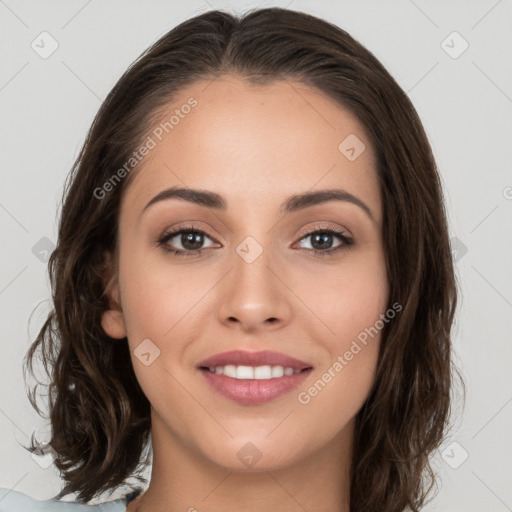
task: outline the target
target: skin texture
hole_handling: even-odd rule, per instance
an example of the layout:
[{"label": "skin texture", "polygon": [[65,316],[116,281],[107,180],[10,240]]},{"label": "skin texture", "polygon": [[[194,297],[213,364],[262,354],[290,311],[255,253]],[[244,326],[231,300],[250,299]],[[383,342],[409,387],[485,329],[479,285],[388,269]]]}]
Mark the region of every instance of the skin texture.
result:
[{"label": "skin texture", "polygon": [[[382,207],[373,148],[360,123],[349,112],[318,91],[296,81],[282,81],[256,87],[235,76],[226,75],[211,81],[197,82],[183,90],[162,115],[165,120],[192,95],[198,103],[148,155],[124,193],[119,222],[119,262],[108,290],[112,308],[104,313],[102,325],[112,338],[128,337],[135,374],[152,407],[153,468],[149,489],[127,508],[131,512],[182,510],[222,511],[348,511],[349,471],[355,416],[365,401],[373,384],[380,340],[380,332],[307,404],[300,404],[296,395],[310,387],[345,352],[364,329],[374,325],[387,308],[388,290],[382,232]],[[310,363],[315,368],[303,385],[287,394],[260,405],[241,405],[213,391],[197,368],[198,363],[215,354],[233,349],[278,351]],[[345,201],[330,201],[282,216],[278,209],[290,195],[340,187],[363,200],[372,212],[373,220],[359,206]],[[158,202],[141,214],[146,204],[158,193],[172,185],[211,190],[223,196],[228,206],[224,213],[177,199]],[[206,233],[203,253],[183,258],[165,251],[157,242],[164,233],[190,223]],[[305,230],[335,228],[354,239],[354,245],[322,257]],[[337,148],[349,134],[355,134],[367,147],[357,159],[351,162]],[[254,262],[248,264],[235,250],[248,235],[254,238],[264,251]],[[133,353],[146,338],[159,348],[161,354],[147,367]],[[262,456],[253,467],[246,467],[236,455],[250,441]],[[179,235],[173,239],[174,248],[183,249]],[[334,235],[332,248],[344,243]]]}]

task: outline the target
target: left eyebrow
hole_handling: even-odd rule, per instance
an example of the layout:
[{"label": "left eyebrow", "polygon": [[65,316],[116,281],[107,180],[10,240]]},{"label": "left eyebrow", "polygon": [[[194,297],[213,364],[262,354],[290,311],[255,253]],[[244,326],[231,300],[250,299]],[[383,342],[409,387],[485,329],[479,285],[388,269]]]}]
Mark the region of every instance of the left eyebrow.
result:
[{"label": "left eyebrow", "polygon": [[351,203],[361,208],[369,217],[374,222],[376,222],[370,208],[362,200],[343,189],[329,189],[313,192],[308,192],[301,194],[291,196],[281,207],[280,212],[285,214],[295,212],[311,206],[334,200],[339,201],[343,201]]},{"label": "left eyebrow", "polygon": [[[312,192],[307,192],[291,196],[280,206],[280,213],[284,214],[293,213],[306,208],[326,202],[334,200],[348,202],[360,207],[369,217],[374,222],[376,222],[374,217],[370,209],[362,200],[343,189],[329,189]],[[149,201],[144,208],[141,215],[151,206],[159,202],[175,198],[196,204],[207,208],[224,211],[227,209],[227,202],[223,197],[214,192],[202,190],[178,187],[171,187],[160,192]]]}]

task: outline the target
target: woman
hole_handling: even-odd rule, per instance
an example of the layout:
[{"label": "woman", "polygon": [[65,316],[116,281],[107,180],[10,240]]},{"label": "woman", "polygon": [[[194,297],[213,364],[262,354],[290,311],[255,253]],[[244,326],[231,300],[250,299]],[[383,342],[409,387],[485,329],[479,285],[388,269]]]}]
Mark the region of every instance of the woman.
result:
[{"label": "woman", "polygon": [[[150,484],[108,506],[131,512],[195,510],[392,512],[421,509],[434,482],[428,456],[440,445],[448,422],[451,383],[450,336],[457,296],[440,180],[425,132],[410,100],[374,56],[340,28],[310,15],[278,8],[254,10],[239,18],[216,10],[188,20],[164,35],[126,71],[103,103],[70,176],[61,215],[58,243],[49,263],[55,306],[26,357],[29,369],[38,349],[51,369],[50,417],[55,464],[67,484],[56,499],[74,491],[79,499],[69,510],[136,477],[153,456]],[[6,499],[25,499],[12,491]]]}]

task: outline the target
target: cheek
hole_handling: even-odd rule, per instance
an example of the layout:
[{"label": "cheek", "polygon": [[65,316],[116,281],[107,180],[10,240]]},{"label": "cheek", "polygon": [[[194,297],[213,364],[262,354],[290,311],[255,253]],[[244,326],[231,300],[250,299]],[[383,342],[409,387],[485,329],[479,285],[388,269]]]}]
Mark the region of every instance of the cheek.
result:
[{"label": "cheek", "polygon": [[[170,267],[156,263],[149,258],[133,253],[120,263],[121,299],[133,366],[137,379],[146,396],[156,410],[161,411],[174,409],[183,399],[183,391],[175,379],[182,381],[184,355],[187,348],[196,335],[197,323],[190,320],[200,309],[200,301],[204,291],[204,287],[199,286],[198,276],[183,272],[176,272]],[[149,354],[144,361],[143,354]]]},{"label": "cheek", "polygon": [[324,308],[319,310],[332,332],[322,336],[319,329],[315,338],[326,356],[318,366],[314,377],[299,389],[296,397],[298,416],[304,425],[308,424],[317,431],[320,440],[326,442],[342,431],[351,421],[359,411],[370,394],[374,382],[379,353],[382,331],[387,322],[382,321],[380,316],[386,313],[387,297],[387,285],[380,272],[369,272],[363,280],[360,274],[351,273],[350,277],[344,276],[343,283],[347,286],[342,290],[333,284],[329,291],[322,295]]},{"label": "cheek", "polygon": [[[181,382],[185,376],[189,376],[190,362],[187,358],[188,351],[195,341],[204,337],[205,318],[211,318],[211,302],[205,299],[206,292],[215,286],[217,277],[210,272],[191,272],[187,265],[174,267],[166,262],[164,258],[151,258],[146,255],[133,252],[120,262],[121,300],[134,371],[143,390],[156,409],[162,407],[161,389],[166,389],[165,400],[172,403],[181,401],[183,393],[173,376]],[[149,353],[145,360],[142,355]]]},{"label": "cheek", "polygon": [[337,352],[344,351],[351,340],[355,339],[368,328],[372,327],[385,311],[387,305],[389,292],[385,262],[382,250],[369,249],[345,260],[338,266],[332,268],[332,272],[324,276],[323,283],[315,281],[315,309],[329,327],[331,334],[331,347],[335,347]]},{"label": "cheek", "polygon": [[326,285],[320,288],[317,283],[316,287],[319,291],[314,309],[323,324],[313,336],[322,345],[327,358],[322,361],[314,385],[302,389],[304,396],[297,401],[305,405],[311,402],[319,410],[331,407],[337,403],[343,404],[341,415],[344,422],[356,413],[367,397],[373,384],[378,358],[382,332],[387,323],[392,322],[392,317],[388,317],[386,311],[389,290],[384,259],[381,251],[369,251],[360,259],[346,260],[346,265],[341,265],[325,280]]},{"label": "cheek", "polygon": [[168,266],[158,258],[150,258],[134,253],[120,262],[121,297],[124,316],[129,336],[134,343],[139,339],[151,338],[157,343],[165,338],[172,337],[172,333],[176,326],[191,310],[204,294],[206,283],[199,283],[199,277],[194,273],[181,271]]}]

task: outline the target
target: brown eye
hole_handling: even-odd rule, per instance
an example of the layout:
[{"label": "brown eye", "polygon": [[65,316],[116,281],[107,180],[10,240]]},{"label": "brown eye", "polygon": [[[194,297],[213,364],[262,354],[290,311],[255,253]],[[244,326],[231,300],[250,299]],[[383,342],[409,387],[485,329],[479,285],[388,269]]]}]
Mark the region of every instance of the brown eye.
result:
[{"label": "brown eye", "polygon": [[210,245],[204,248],[205,240],[212,240],[204,231],[191,227],[184,227],[165,234],[158,240],[158,245],[168,252],[173,253],[178,256],[187,256],[198,255],[206,248],[212,247]]},{"label": "brown eye", "polygon": [[[304,240],[311,239],[310,246],[312,247],[305,247],[301,245],[302,248],[315,252],[319,255],[331,255],[334,253],[347,248],[354,243],[353,239],[349,237],[342,232],[331,229],[319,229],[321,230],[312,231],[301,238],[301,242]],[[339,244],[333,247],[334,239],[340,240]]]}]

